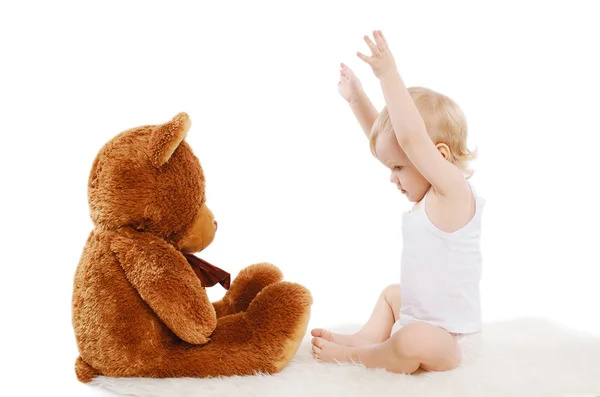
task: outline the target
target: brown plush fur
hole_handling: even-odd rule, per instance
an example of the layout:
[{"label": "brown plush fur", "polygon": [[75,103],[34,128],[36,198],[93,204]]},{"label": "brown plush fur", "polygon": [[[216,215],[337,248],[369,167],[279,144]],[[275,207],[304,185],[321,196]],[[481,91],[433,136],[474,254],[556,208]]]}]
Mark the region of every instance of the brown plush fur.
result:
[{"label": "brown plush fur", "polygon": [[202,250],[213,240],[216,228],[213,215],[205,204],[205,178],[199,162],[184,139],[190,126],[188,114],[182,113],[169,122],[158,126],[144,126],[123,132],[107,143],[100,151],[92,166],[88,187],[91,216],[95,226],[87,241],[75,275],[72,304],[73,324],[80,355],[74,364],[79,381],[87,382],[97,375],[117,377],[205,377],[276,373],[290,361],[306,331],[312,301],[309,291],[300,285],[282,281],[282,274],[274,265],[263,263],[250,266],[241,271],[222,300],[214,303],[209,302],[206,292],[182,253]]}]

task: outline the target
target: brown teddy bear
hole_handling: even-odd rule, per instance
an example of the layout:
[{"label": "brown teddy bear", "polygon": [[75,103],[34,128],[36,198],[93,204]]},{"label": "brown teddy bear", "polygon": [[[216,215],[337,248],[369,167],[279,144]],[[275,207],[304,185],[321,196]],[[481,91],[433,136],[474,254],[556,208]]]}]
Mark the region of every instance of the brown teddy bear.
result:
[{"label": "brown teddy bear", "polygon": [[312,301],[309,291],[301,285],[282,281],[282,274],[274,265],[263,263],[252,265],[241,271],[221,301],[210,303],[202,279],[210,285],[219,281],[227,288],[228,274],[191,255],[209,245],[214,237],[217,225],[205,202],[205,180],[201,165],[184,139],[190,126],[188,114],[180,113],[169,122],[156,126],[144,126],[125,131],[103,146],[93,164],[88,185],[90,211],[95,227],[88,238],[75,275],[72,302],[72,320],[80,355],[75,362],[75,372],[80,381],[87,382],[97,375],[116,377],[209,377],[277,373],[291,360],[306,332]]}]

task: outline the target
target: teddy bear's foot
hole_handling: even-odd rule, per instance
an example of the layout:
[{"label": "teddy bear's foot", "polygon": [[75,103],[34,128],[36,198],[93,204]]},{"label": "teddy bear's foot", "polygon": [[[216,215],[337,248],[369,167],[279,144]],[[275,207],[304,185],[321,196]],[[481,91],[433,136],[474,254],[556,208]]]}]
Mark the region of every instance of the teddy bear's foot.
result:
[{"label": "teddy bear's foot", "polygon": [[312,298],[309,291],[299,284],[287,282],[278,282],[268,286],[259,293],[246,312],[246,318],[252,330],[251,344],[264,355],[264,359],[273,364],[277,372],[283,368],[294,356],[306,332],[310,315],[310,307],[312,303]]},{"label": "teddy bear's foot", "polygon": [[77,357],[75,364],[75,369],[76,375],[79,381],[83,383],[87,383],[99,374],[96,370],[84,361],[83,361],[81,357]]},{"label": "teddy bear's foot", "polygon": [[220,317],[241,312],[246,311],[251,303],[259,292],[260,292],[267,286],[282,280],[283,276],[278,267],[268,263],[259,263],[244,268],[233,281],[230,289],[221,300],[213,303],[217,316]]}]

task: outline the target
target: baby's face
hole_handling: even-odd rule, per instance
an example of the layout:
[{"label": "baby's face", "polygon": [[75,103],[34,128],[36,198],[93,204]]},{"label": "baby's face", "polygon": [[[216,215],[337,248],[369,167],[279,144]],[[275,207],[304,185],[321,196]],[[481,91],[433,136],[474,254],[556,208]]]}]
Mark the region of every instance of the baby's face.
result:
[{"label": "baby's face", "polygon": [[383,133],[377,138],[375,150],[377,157],[385,166],[391,170],[390,182],[394,183],[401,192],[406,195],[409,201],[414,202],[420,201],[424,196],[431,185],[419,172],[410,161],[398,143],[393,133]]}]

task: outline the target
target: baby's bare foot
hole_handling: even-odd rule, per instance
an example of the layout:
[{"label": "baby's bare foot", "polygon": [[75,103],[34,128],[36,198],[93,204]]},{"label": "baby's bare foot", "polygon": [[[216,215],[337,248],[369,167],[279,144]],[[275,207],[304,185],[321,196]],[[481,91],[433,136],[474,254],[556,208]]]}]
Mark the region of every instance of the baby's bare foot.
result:
[{"label": "baby's bare foot", "polygon": [[357,361],[358,356],[357,353],[357,348],[342,345],[331,342],[319,337],[317,337],[312,339],[312,349],[314,358],[318,361],[323,362],[352,362]]},{"label": "baby's bare foot", "polygon": [[311,331],[311,335],[316,338],[321,338],[327,341],[340,345],[351,347],[357,347],[370,345],[374,343],[374,342],[361,337],[356,334],[351,335],[339,334],[333,333],[327,330],[318,328]]}]

